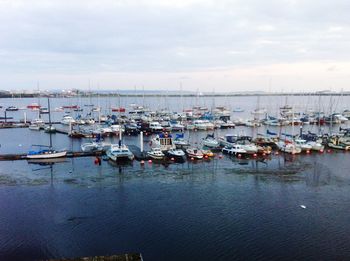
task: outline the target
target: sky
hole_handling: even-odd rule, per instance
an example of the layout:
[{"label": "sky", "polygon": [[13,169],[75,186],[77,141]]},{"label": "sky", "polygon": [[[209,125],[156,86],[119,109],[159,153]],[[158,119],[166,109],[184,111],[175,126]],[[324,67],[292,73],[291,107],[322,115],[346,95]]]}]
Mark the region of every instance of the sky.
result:
[{"label": "sky", "polygon": [[350,91],[350,1],[346,0],[194,0],[59,0],[0,0],[0,89],[34,90],[39,85],[40,89],[90,89],[116,90],[121,89],[180,90],[208,92],[253,91],[314,91],[319,90]]}]

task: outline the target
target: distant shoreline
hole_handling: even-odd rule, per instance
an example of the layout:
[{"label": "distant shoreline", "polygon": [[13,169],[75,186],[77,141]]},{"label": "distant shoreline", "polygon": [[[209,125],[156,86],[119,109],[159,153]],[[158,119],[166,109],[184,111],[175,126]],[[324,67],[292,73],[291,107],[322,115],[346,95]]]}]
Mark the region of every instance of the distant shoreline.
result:
[{"label": "distant shoreline", "polygon": [[144,93],[146,94],[138,93],[99,93],[85,94],[67,95],[59,93],[45,94],[35,94],[17,93],[13,94],[9,93],[0,93],[0,98],[33,98],[42,97],[63,98],[86,97],[148,97],[246,97],[269,96],[350,96],[350,92],[342,93],[326,93],[310,92],[308,93],[230,93],[214,94],[206,93],[198,95],[198,94],[180,94],[150,93]]}]

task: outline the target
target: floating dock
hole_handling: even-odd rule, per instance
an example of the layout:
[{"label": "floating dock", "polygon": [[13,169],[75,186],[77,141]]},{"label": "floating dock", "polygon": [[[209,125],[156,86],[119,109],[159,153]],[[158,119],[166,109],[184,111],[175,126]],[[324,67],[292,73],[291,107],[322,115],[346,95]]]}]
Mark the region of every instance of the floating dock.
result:
[{"label": "floating dock", "polygon": [[142,255],[140,254],[125,254],[121,255],[103,256],[86,257],[74,258],[72,258],[54,259],[42,260],[43,261],[143,261]]},{"label": "floating dock", "polygon": [[141,152],[141,150],[138,146],[134,145],[128,145],[129,150],[134,154],[136,160],[140,161],[141,160],[146,160],[147,158],[147,153],[145,151]]},{"label": "floating dock", "polygon": [[[105,152],[103,151],[84,152],[81,151],[77,152],[76,152],[70,151],[69,153],[68,151],[66,157],[69,158],[80,157],[99,156],[101,156],[105,154]],[[10,161],[19,160],[23,160],[27,159],[27,154],[4,154],[0,155],[0,161]],[[64,158],[63,156],[62,158]]]}]

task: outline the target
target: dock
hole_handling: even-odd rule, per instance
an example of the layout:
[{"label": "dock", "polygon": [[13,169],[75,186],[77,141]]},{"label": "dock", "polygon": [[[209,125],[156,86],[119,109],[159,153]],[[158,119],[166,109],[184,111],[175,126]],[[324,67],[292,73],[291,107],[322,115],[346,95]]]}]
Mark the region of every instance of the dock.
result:
[{"label": "dock", "polygon": [[[81,152],[83,151],[76,152],[71,151],[67,152],[66,158],[86,157],[97,156],[101,156],[105,154],[105,152],[103,151]],[[27,154],[1,154],[0,157],[0,161],[8,161],[23,160],[27,159]]]},{"label": "dock", "polygon": [[136,160],[140,161],[141,160],[146,160],[147,158],[147,153],[145,151],[141,152],[141,150],[138,146],[134,145],[128,145],[129,150],[134,154]]},{"label": "dock", "polygon": [[41,261],[143,261],[142,255],[140,254],[124,254],[122,255],[102,256],[87,257],[73,258],[51,259],[43,260]]}]

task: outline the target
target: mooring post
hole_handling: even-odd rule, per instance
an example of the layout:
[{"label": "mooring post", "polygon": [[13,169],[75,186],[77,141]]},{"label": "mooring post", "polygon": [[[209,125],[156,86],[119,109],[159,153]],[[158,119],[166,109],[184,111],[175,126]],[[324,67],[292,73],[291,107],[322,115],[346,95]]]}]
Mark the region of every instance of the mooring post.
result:
[{"label": "mooring post", "polygon": [[24,113],[24,124],[28,123],[27,122],[27,115],[25,111]]},{"label": "mooring post", "polygon": [[140,134],[140,150],[142,154],[143,151],[143,131],[141,131]]}]

